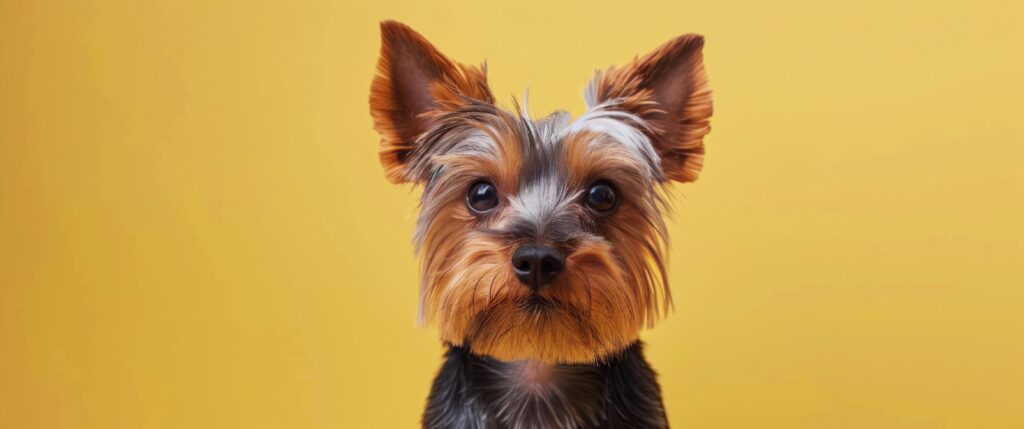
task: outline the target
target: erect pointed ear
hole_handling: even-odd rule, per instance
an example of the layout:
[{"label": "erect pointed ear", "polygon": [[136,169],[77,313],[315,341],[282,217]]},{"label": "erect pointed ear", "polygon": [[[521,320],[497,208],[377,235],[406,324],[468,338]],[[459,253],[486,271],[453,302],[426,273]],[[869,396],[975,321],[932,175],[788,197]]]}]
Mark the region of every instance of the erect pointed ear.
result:
[{"label": "erect pointed ear", "polygon": [[493,103],[493,97],[486,81],[485,70],[460,64],[450,60],[442,54],[422,36],[404,24],[393,21],[383,21],[380,26],[382,39],[381,52],[377,67],[377,74],[371,85],[370,106],[375,128],[381,136],[380,159],[388,179],[396,183],[419,180],[408,175],[405,168],[413,156],[417,138],[431,128],[433,120],[442,112],[456,108],[466,98]]},{"label": "erect pointed ear", "polygon": [[687,34],[671,40],[651,53],[624,66],[597,73],[588,89],[587,100],[591,107],[611,101],[609,108],[624,110],[639,116],[651,127],[647,132],[661,159],[661,166],[666,178],[688,183],[697,179],[703,165],[704,151],[703,138],[710,130],[709,120],[712,114],[712,99],[702,58],[703,37],[695,34]]}]

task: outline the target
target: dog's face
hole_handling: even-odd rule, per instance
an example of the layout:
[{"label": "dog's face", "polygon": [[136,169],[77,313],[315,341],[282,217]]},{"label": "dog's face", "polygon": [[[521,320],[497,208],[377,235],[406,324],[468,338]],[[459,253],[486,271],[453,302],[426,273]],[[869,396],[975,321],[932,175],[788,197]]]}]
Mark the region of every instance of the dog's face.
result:
[{"label": "dog's face", "polygon": [[695,181],[701,169],[712,104],[701,57],[702,37],[685,34],[626,66],[597,74],[586,92],[590,110],[574,121],[561,110],[536,121],[516,105],[512,111],[496,107],[483,70],[448,60],[416,32],[399,23],[382,23],[382,51],[371,93],[371,112],[382,139],[380,155],[389,180],[424,185],[415,243],[423,256],[420,319],[436,324],[445,342],[468,345],[474,352],[502,359],[533,359],[554,363],[595,362],[635,341],[641,329],[654,323],[671,303],[663,261],[666,239],[662,186],[672,181]]}]

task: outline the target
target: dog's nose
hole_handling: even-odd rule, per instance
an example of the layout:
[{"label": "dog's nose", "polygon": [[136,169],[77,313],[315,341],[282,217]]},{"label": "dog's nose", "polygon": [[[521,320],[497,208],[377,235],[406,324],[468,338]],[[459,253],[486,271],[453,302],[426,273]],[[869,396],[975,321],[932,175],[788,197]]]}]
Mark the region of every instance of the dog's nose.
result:
[{"label": "dog's nose", "polygon": [[564,268],[564,258],[562,252],[552,247],[527,245],[517,248],[512,257],[512,266],[520,282],[535,291],[552,282]]}]

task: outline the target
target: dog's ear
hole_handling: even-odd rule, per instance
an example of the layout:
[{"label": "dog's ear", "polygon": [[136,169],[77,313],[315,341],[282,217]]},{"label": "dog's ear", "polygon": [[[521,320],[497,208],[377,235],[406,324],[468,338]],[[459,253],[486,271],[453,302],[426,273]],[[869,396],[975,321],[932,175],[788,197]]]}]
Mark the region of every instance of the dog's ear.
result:
[{"label": "dog's ear", "polygon": [[404,167],[411,161],[417,137],[431,128],[432,122],[439,114],[456,108],[468,98],[493,104],[493,97],[486,81],[485,69],[466,66],[453,61],[443,55],[422,36],[404,24],[393,21],[383,21],[380,26],[382,39],[381,52],[377,67],[377,74],[371,85],[370,106],[375,128],[381,136],[380,159],[388,179],[396,183],[420,180],[408,175]]},{"label": "dog's ear", "polygon": [[687,34],[671,40],[646,56],[638,58],[624,66],[611,68],[604,72],[598,72],[588,87],[587,100],[591,107],[611,101],[609,108],[625,110],[638,116],[650,126],[647,132],[661,159],[661,167],[666,178],[688,183],[697,179],[703,165],[704,151],[703,138],[710,130],[709,120],[712,114],[712,101],[702,57],[703,37],[695,34]]}]

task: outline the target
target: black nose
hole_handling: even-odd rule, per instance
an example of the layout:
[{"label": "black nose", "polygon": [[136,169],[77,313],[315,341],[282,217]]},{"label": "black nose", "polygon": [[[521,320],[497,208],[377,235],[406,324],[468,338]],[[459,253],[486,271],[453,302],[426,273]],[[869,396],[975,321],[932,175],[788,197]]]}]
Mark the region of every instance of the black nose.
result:
[{"label": "black nose", "polygon": [[555,248],[543,246],[524,245],[518,248],[514,253],[511,260],[515,273],[521,282],[535,291],[552,282],[564,268],[564,258],[561,252]]}]

